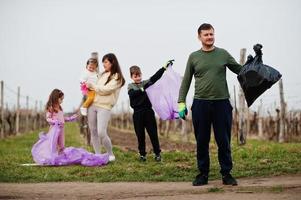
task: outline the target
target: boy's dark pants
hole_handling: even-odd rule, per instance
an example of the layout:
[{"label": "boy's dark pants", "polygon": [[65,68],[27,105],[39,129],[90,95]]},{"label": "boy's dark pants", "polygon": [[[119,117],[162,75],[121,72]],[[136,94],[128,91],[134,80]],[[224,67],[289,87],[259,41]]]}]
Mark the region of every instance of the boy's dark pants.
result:
[{"label": "boy's dark pants", "polygon": [[218,147],[218,158],[221,168],[220,173],[224,175],[231,172],[232,167],[231,148],[230,144],[231,140],[232,113],[232,107],[228,99],[220,100],[204,100],[194,99],[192,107],[192,117],[194,128],[195,136],[197,144],[197,160],[199,171],[203,174],[208,175],[209,173],[210,160],[209,155],[209,145],[211,129],[211,123],[213,127],[215,139]]},{"label": "boy's dark pants", "polygon": [[149,135],[151,143],[152,143],[154,153],[157,155],[161,153],[159,142],[157,130],[157,126],[154,111],[151,109],[145,109],[145,110],[134,112],[133,116],[134,126],[135,131],[138,141],[138,147],[140,155],[144,156],[146,155],[145,138],[145,129],[146,129]]}]

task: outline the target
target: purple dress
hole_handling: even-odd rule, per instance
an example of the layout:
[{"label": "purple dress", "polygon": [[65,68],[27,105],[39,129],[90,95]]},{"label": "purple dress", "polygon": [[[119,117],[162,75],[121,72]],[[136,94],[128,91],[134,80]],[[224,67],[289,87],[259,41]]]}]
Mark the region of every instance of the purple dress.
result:
[{"label": "purple dress", "polygon": [[77,118],[73,116],[64,118],[63,111],[60,111],[56,113],[47,113],[46,116],[47,122],[51,125],[48,133],[41,132],[39,135],[39,140],[33,145],[32,150],[32,155],[33,159],[37,164],[42,165],[49,165],[54,166],[69,165],[78,164],[86,166],[99,166],[106,165],[109,160],[109,154],[94,154],[89,152],[82,148],[69,147],[65,148],[64,145],[64,123],[69,121],[73,121]]}]

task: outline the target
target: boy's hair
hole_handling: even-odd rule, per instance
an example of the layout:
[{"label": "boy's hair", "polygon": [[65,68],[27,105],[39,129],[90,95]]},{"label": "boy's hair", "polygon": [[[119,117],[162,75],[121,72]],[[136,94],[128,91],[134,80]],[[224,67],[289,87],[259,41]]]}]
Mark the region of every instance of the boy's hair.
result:
[{"label": "boy's hair", "polygon": [[213,29],[214,31],[214,27],[210,24],[206,23],[203,23],[203,25],[202,23],[198,29],[198,34],[200,35],[202,30],[208,30]]},{"label": "boy's hair", "polygon": [[130,76],[135,75],[133,74],[137,75],[135,74],[141,74],[141,71],[139,67],[135,65],[131,67],[130,68]]}]

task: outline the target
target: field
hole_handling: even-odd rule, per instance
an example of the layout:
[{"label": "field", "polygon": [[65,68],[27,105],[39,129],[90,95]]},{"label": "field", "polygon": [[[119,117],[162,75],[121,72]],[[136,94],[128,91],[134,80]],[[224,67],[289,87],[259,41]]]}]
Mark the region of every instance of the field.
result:
[{"label": "field", "polygon": [[[160,163],[155,162],[151,153],[148,156],[147,162],[143,163],[139,162],[136,150],[136,139],[134,134],[130,132],[125,132],[112,128],[109,132],[114,146],[114,150],[117,160],[103,167],[90,167],[76,166],[54,167],[47,167],[21,166],[21,164],[28,163],[33,163],[31,155],[31,148],[38,136],[38,132],[30,132],[22,135],[7,138],[0,141],[0,182],[14,182],[23,183],[46,182],[72,182],[76,181],[93,182],[129,182],[172,181],[192,181],[197,172],[195,154],[194,149],[196,144],[188,143],[180,143],[161,138],[162,153],[163,161]],[[247,144],[243,146],[237,146],[236,142],[232,142],[232,151],[234,163],[233,175],[238,178],[247,177],[263,177],[299,174],[301,173],[301,143],[286,143],[282,144],[271,142],[252,140],[248,140]],[[91,151],[91,147],[85,145],[84,140],[79,133],[78,123],[71,123],[65,126],[66,142],[66,146],[84,147]],[[217,149],[213,140],[210,146],[211,162],[210,180],[220,179],[219,168],[217,157]],[[148,142],[148,149],[150,149],[149,140]]]}]

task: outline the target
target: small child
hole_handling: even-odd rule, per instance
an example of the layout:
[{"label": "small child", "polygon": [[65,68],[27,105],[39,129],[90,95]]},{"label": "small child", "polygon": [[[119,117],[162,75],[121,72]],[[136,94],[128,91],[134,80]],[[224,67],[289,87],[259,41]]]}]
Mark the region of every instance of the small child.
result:
[{"label": "small child", "polygon": [[61,104],[62,103],[64,98],[64,94],[61,90],[57,89],[54,89],[51,93],[49,97],[49,99],[46,105],[46,119],[49,124],[51,129],[53,125],[57,124],[63,128],[59,130],[61,131],[58,138],[57,144],[58,152],[62,152],[64,150],[65,142],[64,135],[64,131],[63,127],[65,122],[75,121],[78,116],[79,115],[75,114],[70,117],[64,117],[64,114],[62,109]]},{"label": "small child", "polygon": [[160,153],[161,151],[158,136],[157,130],[157,126],[154,112],[152,108],[152,105],[144,89],[146,89],[160,79],[164,72],[168,66],[173,64],[173,60],[169,60],[165,66],[161,68],[148,80],[142,81],[142,74],[140,69],[138,66],[134,66],[130,67],[130,75],[133,82],[128,85],[128,93],[130,100],[130,104],[134,111],[133,115],[134,127],[138,142],[138,148],[140,156],[140,161],[146,161],[145,135],[145,128],[149,135],[153,148],[155,156],[155,160],[159,162],[161,161],[161,157]]},{"label": "small child", "polygon": [[86,68],[84,73],[80,81],[82,93],[86,96],[86,100],[85,101],[80,109],[81,113],[83,116],[87,116],[87,108],[93,103],[95,95],[95,91],[93,90],[88,89],[87,84],[96,84],[98,80],[99,75],[98,72],[98,60],[95,58],[90,58],[87,62]]}]

